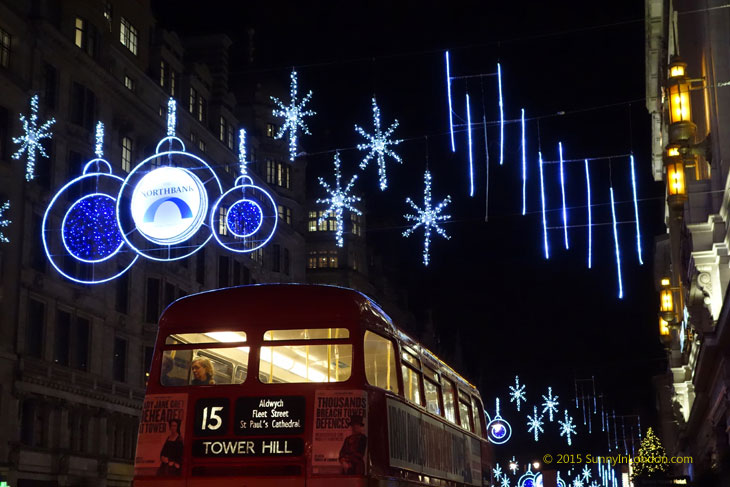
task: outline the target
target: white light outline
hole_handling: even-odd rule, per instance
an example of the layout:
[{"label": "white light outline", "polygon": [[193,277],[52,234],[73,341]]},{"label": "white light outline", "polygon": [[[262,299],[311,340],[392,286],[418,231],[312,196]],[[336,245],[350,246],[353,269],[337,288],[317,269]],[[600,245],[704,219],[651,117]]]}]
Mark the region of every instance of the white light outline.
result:
[{"label": "white light outline", "polygon": [[[190,157],[200,162],[211,174],[218,186],[219,192],[223,192],[221,183],[215,172],[209,164],[199,157],[192,153],[181,151],[164,151],[153,154],[141,162],[128,174],[121,187],[117,198],[116,213],[117,223],[121,233],[125,241],[137,254],[151,260],[161,262],[169,262],[184,259],[194,254],[208,243],[215,232],[212,227],[209,229],[211,234],[206,238],[204,242],[197,246],[190,252],[180,256],[172,258],[160,258],[149,255],[132,244],[128,238],[121,224],[120,217],[120,202],[124,199],[120,197],[128,184],[127,182],[138,169],[150,161],[156,158],[165,156],[170,157],[177,155]],[[190,236],[187,240],[191,239],[204,227],[205,219],[203,219],[203,223],[194,234]],[[163,251],[166,246],[168,253],[175,245],[165,245],[157,251]],[[159,148],[163,141],[168,139],[179,140],[177,137],[166,137],[156,146]],[[128,233],[135,231],[139,232],[135,225],[134,229]],[[179,166],[168,166],[179,168]],[[207,190],[206,183],[203,183]],[[205,181],[210,181],[210,178]]]},{"label": "white light outline", "polygon": [[611,205],[612,217],[613,229],[615,248],[617,267],[618,282],[619,288],[619,293],[618,295],[619,299],[623,299],[623,289],[621,269],[621,263],[618,239],[617,223],[616,219],[615,208],[614,194],[612,186],[610,187],[610,193]]},{"label": "white light outline", "polygon": [[470,196],[473,197],[474,195],[474,177],[473,162],[472,139],[472,130],[470,110],[470,98],[468,92],[466,96],[467,126],[469,155],[469,167],[470,189]]},{"label": "white light outline", "polygon": [[522,385],[519,384],[519,378],[516,374],[515,379],[515,386],[509,386],[510,394],[510,403],[515,401],[517,411],[520,412],[520,402],[526,402],[525,390],[526,386],[524,384]]},{"label": "white light outline", "polygon": [[630,156],[631,180],[632,180],[633,200],[635,217],[636,231],[637,246],[638,258],[640,265],[643,265],[642,251],[641,246],[641,239],[639,218],[638,209],[638,205],[636,183],[635,173],[634,158],[633,153]]},{"label": "white light outline", "polygon": [[550,422],[553,422],[553,414],[558,412],[557,408],[559,396],[558,395],[552,396],[552,387],[548,387],[548,396],[542,395],[543,402],[541,405],[543,406],[542,413],[548,412]]},{"label": "white light outline", "polygon": [[[8,200],[1,205],[0,206],[0,227],[7,227],[13,222],[6,217],[2,218],[5,212],[10,209],[10,200]],[[9,243],[9,239],[0,231],[0,243]]]},{"label": "white light outline", "polygon": [[108,198],[114,202],[114,206],[116,206],[116,198],[106,193],[97,193],[88,194],[76,200],[69,208],[64,215],[61,225],[61,240],[64,247],[68,253],[70,255],[75,259],[81,262],[92,264],[104,262],[115,256],[121,249],[124,245],[124,241],[122,240],[119,245],[114,251],[104,258],[95,260],[83,259],[70,250],[66,242],[65,229],[68,216],[76,205],[87,198],[95,196],[103,196]]},{"label": "white light outline", "polygon": [[382,192],[387,188],[387,177],[386,172],[385,155],[389,156],[402,165],[404,160],[396,153],[388,148],[389,145],[397,145],[404,141],[401,139],[390,139],[390,137],[398,126],[399,122],[396,118],[385,132],[381,131],[380,111],[375,97],[372,97],[371,102],[372,103],[374,131],[373,135],[368,134],[359,125],[355,124],[355,131],[368,140],[368,143],[360,143],[356,146],[358,150],[369,150],[359,165],[360,170],[364,170],[372,159],[376,158],[378,166],[379,184]]},{"label": "white light outline", "polygon": [[526,215],[526,182],[527,178],[526,171],[526,154],[525,131],[525,110],[523,107],[521,110],[521,137],[522,159],[522,204],[522,216]]},{"label": "white light outline", "polygon": [[499,91],[499,98],[500,120],[500,165],[503,165],[504,143],[504,121],[503,102],[502,87],[501,64],[497,62],[498,89]]},{"label": "white light outline", "polygon": [[542,420],[544,415],[542,414],[538,417],[537,410],[537,406],[533,406],[533,416],[528,415],[528,433],[533,432],[534,434],[534,439],[537,443],[539,433],[544,433],[544,421]]},{"label": "white light outline", "polygon": [[423,225],[425,238],[424,243],[423,261],[425,266],[428,266],[430,261],[430,252],[431,228],[435,229],[437,234],[448,240],[451,239],[442,228],[438,225],[438,222],[447,220],[452,216],[448,215],[440,215],[441,211],[451,202],[451,198],[448,194],[436,207],[432,207],[431,200],[431,173],[427,170],[424,175],[424,209],[419,208],[410,198],[406,198],[406,202],[418,213],[417,215],[409,214],[405,214],[404,217],[407,221],[419,222],[406,230],[402,233],[403,237],[409,237],[419,226]]},{"label": "white light outline", "polygon": [[104,124],[99,120],[96,125],[95,134],[95,154],[99,159],[103,158],[103,150],[104,128]]},{"label": "white light outline", "polygon": [[246,161],[246,131],[243,127],[239,131],[239,167],[241,175],[247,175],[247,169],[248,161]]},{"label": "white light outline", "polygon": [[584,159],[586,177],[587,197],[588,226],[588,268],[591,269],[592,267],[592,226],[591,191],[588,159]]},{"label": "white light outline", "polygon": [[[489,441],[494,444],[503,444],[507,442],[511,436],[512,430],[511,426],[508,421],[504,420],[501,416],[499,412],[499,398],[496,398],[496,409],[495,416],[487,425],[487,432]],[[491,432],[492,428],[496,424],[502,424],[507,431],[502,439],[494,438]],[[504,477],[506,478],[506,474]]]},{"label": "white light outline", "polygon": [[562,143],[559,142],[560,173],[560,177],[562,200],[562,212],[564,235],[565,249],[569,249],[568,232],[568,225],[566,205],[565,189],[564,166],[563,158]]},{"label": "white light outline", "polygon": [[450,68],[449,51],[445,51],[446,69],[447,90],[449,111],[449,118],[450,136],[452,152],[455,152],[455,144],[453,126],[453,113],[451,91],[451,83]]},{"label": "white light outline", "polygon": [[539,160],[540,182],[541,194],[542,212],[542,216],[543,234],[544,242],[545,258],[549,260],[549,248],[547,232],[546,213],[546,205],[544,188],[544,184],[543,163],[541,152],[538,152]]},{"label": "white light outline", "polygon": [[270,98],[278,108],[272,111],[273,116],[280,118],[284,118],[285,122],[280,126],[278,131],[274,138],[278,140],[282,138],[287,131],[289,132],[289,159],[292,163],[296,159],[297,151],[298,129],[300,128],[303,134],[307,135],[311,135],[309,130],[303,119],[317,114],[312,110],[303,110],[304,106],[311,100],[312,94],[311,89],[298,103],[298,75],[295,69],[291,71],[290,78],[290,102],[286,106],[279,98],[272,96]]},{"label": "white light outline", "polygon": [[576,427],[573,423],[573,418],[569,416],[566,408],[564,411],[564,421],[557,421],[560,426],[560,436],[566,436],[567,442],[569,446],[572,445],[571,435],[577,435],[576,431]]},{"label": "white light outline", "polygon": [[335,187],[330,186],[322,177],[318,177],[318,182],[325,190],[330,197],[317,199],[314,203],[329,205],[322,215],[317,221],[318,226],[333,215],[335,217],[336,227],[335,238],[337,246],[341,248],[345,245],[343,236],[344,232],[343,215],[345,209],[359,216],[363,213],[353,205],[361,201],[361,197],[349,194],[359,175],[354,174],[344,189],[341,186],[341,164],[339,152],[337,150],[334,155],[335,177]]}]

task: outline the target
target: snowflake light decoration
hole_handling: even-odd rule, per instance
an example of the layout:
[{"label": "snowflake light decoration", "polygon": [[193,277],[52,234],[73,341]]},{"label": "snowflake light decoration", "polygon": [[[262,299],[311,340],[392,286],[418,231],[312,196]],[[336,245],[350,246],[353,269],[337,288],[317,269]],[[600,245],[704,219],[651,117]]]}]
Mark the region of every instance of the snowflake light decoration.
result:
[{"label": "snowflake light decoration", "polygon": [[581,473],[583,480],[583,481],[587,483],[591,478],[591,472],[588,466],[586,465],[585,465]]},{"label": "snowflake light decoration", "polygon": [[[10,201],[5,201],[0,208],[0,227],[8,227],[10,223],[13,223],[8,219],[3,217],[5,213],[10,207]],[[0,232],[0,242],[5,243],[9,243],[9,239],[4,236],[2,232]]]},{"label": "snowflake light decoration", "polygon": [[576,435],[576,427],[573,423],[573,418],[568,416],[567,408],[564,412],[564,421],[557,421],[560,426],[560,436],[566,436],[568,445],[572,445],[571,435]]},{"label": "snowflake light decoration", "polygon": [[575,487],[584,487],[584,483],[582,479],[578,475],[573,481],[572,486]]},{"label": "snowflake light decoration", "polygon": [[402,165],[403,162],[400,156],[388,148],[389,145],[397,145],[403,141],[398,139],[393,140],[390,138],[399,123],[396,119],[384,133],[381,130],[380,110],[377,104],[374,96],[372,102],[374,121],[374,135],[367,134],[360,126],[355,125],[355,130],[361,135],[366,138],[369,142],[356,145],[358,150],[370,150],[360,164],[360,168],[364,169],[372,158],[377,158],[380,189],[384,191],[387,187],[387,180],[385,164],[385,155],[389,156]]},{"label": "snowflake light decoration", "polygon": [[405,214],[404,219],[417,223],[402,233],[403,237],[408,237],[419,227],[423,225],[425,234],[423,258],[424,265],[428,266],[430,259],[430,250],[431,230],[434,229],[438,235],[447,239],[451,239],[437,222],[449,220],[450,215],[441,215],[442,210],[452,201],[449,195],[434,208],[431,204],[431,173],[427,170],[424,176],[425,185],[424,192],[424,205],[423,209],[419,208],[409,197],[406,201],[413,209],[417,211],[417,215],[411,214]]},{"label": "snowflake light decoration", "polygon": [[512,472],[513,476],[515,474],[517,469],[518,469],[518,463],[514,455],[510,461],[509,467]]},{"label": "snowflake light decoration", "polygon": [[591,481],[590,486],[588,487],[599,487],[599,486],[595,481]]},{"label": "snowflake light decoration", "polygon": [[344,210],[348,210],[358,215],[362,215],[362,212],[353,205],[360,201],[360,197],[349,194],[358,176],[354,174],[344,190],[341,185],[340,157],[337,151],[334,156],[335,176],[335,184],[334,188],[324,181],[322,177],[318,178],[320,184],[329,194],[329,198],[317,199],[315,203],[330,205],[318,220],[318,225],[329,218],[334,217],[336,222],[336,241],[338,247],[343,247],[343,216]]},{"label": "snowflake light decoration", "polygon": [[285,105],[281,100],[273,96],[269,97],[276,104],[278,108],[273,110],[273,115],[284,119],[285,121],[276,134],[274,139],[280,139],[288,130],[289,134],[289,147],[290,161],[294,161],[297,151],[297,133],[300,128],[304,134],[311,135],[308,128],[304,122],[304,117],[315,115],[317,112],[310,110],[304,110],[304,106],[310,101],[312,94],[311,89],[301,101],[297,102],[298,90],[297,72],[293,69],[291,74],[290,95],[290,100],[289,105]]},{"label": "snowflake light decoration", "polygon": [[501,467],[498,463],[497,463],[495,467],[491,470],[493,470],[493,474],[497,481],[498,480],[499,480],[503,474]]},{"label": "snowflake light decoration", "polygon": [[553,420],[553,414],[558,412],[557,408],[559,395],[552,396],[552,387],[548,387],[548,396],[542,395],[543,402],[542,405],[543,406],[542,413],[548,412],[549,416],[549,421],[552,422]]},{"label": "snowflake light decoration", "polygon": [[510,484],[509,479],[506,475],[502,477],[500,483],[500,487],[510,487]]},{"label": "snowflake light decoration", "polygon": [[42,139],[51,139],[52,133],[49,129],[55,122],[55,118],[52,118],[39,127],[38,124],[38,95],[36,94],[31,99],[31,113],[30,118],[26,118],[22,113],[19,118],[23,126],[23,135],[19,137],[13,137],[13,142],[21,147],[12,155],[12,159],[19,160],[25,151],[27,157],[26,172],[26,180],[31,181],[35,176],[35,164],[38,152],[42,156],[47,158],[49,157],[42,145]]},{"label": "snowflake light decoration", "polygon": [[528,415],[528,432],[534,433],[534,438],[537,442],[539,433],[545,432],[542,426],[545,423],[542,421],[543,415],[538,416],[537,411],[537,406],[533,406],[533,416]]},{"label": "snowflake light decoration", "polygon": [[515,375],[515,386],[509,386],[510,394],[510,402],[516,402],[516,406],[518,413],[520,410],[520,402],[526,402],[525,391],[525,385],[520,386],[519,381],[519,377]]}]

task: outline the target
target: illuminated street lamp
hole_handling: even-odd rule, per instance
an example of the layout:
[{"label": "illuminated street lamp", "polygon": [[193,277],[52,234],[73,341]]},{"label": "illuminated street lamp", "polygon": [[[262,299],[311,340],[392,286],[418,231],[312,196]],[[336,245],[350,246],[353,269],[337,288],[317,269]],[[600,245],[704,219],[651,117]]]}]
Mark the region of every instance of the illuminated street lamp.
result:
[{"label": "illuminated street lamp", "polygon": [[681,209],[686,201],[687,197],[685,178],[685,165],[678,146],[669,146],[665,154],[664,163],[666,170],[667,188],[668,202],[671,208]]},{"label": "illuminated street lamp", "polygon": [[661,281],[662,288],[660,292],[660,315],[662,320],[667,323],[671,323],[676,321],[676,316],[674,302],[673,290],[671,286],[671,282],[669,278],[663,278]]}]

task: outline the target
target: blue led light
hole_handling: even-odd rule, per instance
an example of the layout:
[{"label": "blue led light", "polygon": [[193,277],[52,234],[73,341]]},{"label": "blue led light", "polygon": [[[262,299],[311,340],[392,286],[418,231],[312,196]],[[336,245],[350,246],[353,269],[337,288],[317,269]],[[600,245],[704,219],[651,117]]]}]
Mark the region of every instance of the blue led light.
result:
[{"label": "blue led light", "polygon": [[470,100],[468,92],[466,95],[467,127],[468,138],[469,156],[469,167],[470,189],[470,196],[473,197],[474,195],[474,176],[473,165],[472,142],[472,130],[470,110]]},{"label": "blue led light", "polygon": [[544,432],[543,423],[543,416],[542,414],[538,416],[537,411],[537,406],[533,406],[533,416],[528,415],[528,432],[534,433],[534,440],[538,442],[538,434]]},{"label": "blue led light", "polygon": [[61,224],[62,240],[67,252],[81,262],[96,263],[104,261],[115,255],[122,248],[123,240],[115,221],[115,198],[103,193],[92,193],[77,200],[69,209],[65,215]]},{"label": "blue led light", "polygon": [[229,209],[226,216],[226,225],[230,232],[237,237],[243,238],[253,235],[261,226],[263,222],[263,211],[259,205],[253,200],[244,199],[236,202]]},{"label": "blue led light", "polygon": [[527,177],[526,172],[526,155],[525,132],[525,110],[521,108],[521,135],[522,169],[522,179],[523,183],[522,188],[522,215],[526,215],[526,181]]},{"label": "blue led light", "polygon": [[309,110],[304,110],[304,106],[310,101],[312,94],[311,89],[301,101],[298,101],[298,87],[297,72],[293,69],[290,77],[291,81],[290,88],[290,103],[286,105],[276,97],[272,96],[270,98],[275,103],[278,108],[272,111],[274,116],[283,118],[284,122],[275,136],[275,139],[281,139],[287,131],[289,134],[289,145],[290,161],[294,161],[297,154],[297,148],[298,130],[301,129],[304,134],[311,135],[307,126],[304,122],[304,117],[315,115],[316,112]]},{"label": "blue led light", "polygon": [[634,157],[631,153],[630,158],[631,175],[633,195],[633,200],[635,216],[637,247],[638,257],[640,265],[643,265],[641,239],[639,219],[638,208],[637,194],[635,172],[634,161]]},{"label": "blue led light", "polygon": [[560,173],[560,177],[562,200],[562,212],[564,235],[565,248],[569,250],[568,233],[567,212],[566,207],[565,188],[564,167],[563,160],[562,143],[559,142]]},{"label": "blue led light", "polygon": [[450,61],[449,60],[449,51],[445,51],[445,55],[447,90],[448,101],[449,115],[449,120],[450,134],[451,146],[452,152],[455,152],[455,144],[453,128],[453,113],[451,91]]},{"label": "blue led light", "polygon": [[[10,209],[10,202],[9,200],[5,202],[0,207],[0,227],[8,227],[12,221],[5,216],[5,212]],[[9,243],[9,239],[0,231],[0,243]]]},{"label": "blue led light", "polygon": [[244,128],[239,129],[239,167],[241,175],[246,175],[248,162],[246,158],[246,132]]},{"label": "blue led light", "polygon": [[504,148],[504,114],[503,107],[502,84],[501,70],[501,66],[498,62],[497,67],[498,84],[499,98],[500,120],[500,165],[504,164],[503,163],[504,153],[503,146]]},{"label": "blue led light", "polygon": [[587,201],[588,223],[588,269],[592,268],[592,213],[591,190],[589,170],[589,164],[586,158],[584,162],[585,166],[586,181],[587,193]]},{"label": "blue led light", "polygon": [[23,126],[23,135],[19,137],[13,137],[13,142],[20,145],[19,149],[12,155],[12,159],[19,160],[25,151],[27,157],[26,168],[26,180],[31,181],[35,176],[35,164],[38,153],[44,158],[49,158],[42,144],[42,139],[51,139],[53,135],[49,128],[56,122],[54,117],[44,123],[39,127],[38,124],[38,104],[39,98],[37,94],[32,96],[30,103],[31,107],[31,113],[30,118],[26,118],[22,113],[19,118]]},{"label": "blue led light", "polygon": [[612,186],[610,190],[611,207],[612,215],[613,229],[615,248],[617,267],[618,282],[619,288],[619,293],[618,295],[619,299],[623,299],[623,290],[621,270],[621,263],[618,239],[617,222],[616,220],[614,194]]},{"label": "blue led light", "polygon": [[376,102],[375,96],[372,100],[374,127],[374,131],[373,135],[368,134],[359,126],[355,124],[355,129],[357,133],[366,138],[368,142],[356,145],[358,150],[367,150],[368,152],[365,157],[359,165],[360,169],[364,169],[372,158],[377,158],[380,189],[384,191],[387,187],[387,180],[385,162],[385,155],[389,156],[402,165],[403,162],[400,156],[388,148],[389,145],[399,145],[403,140],[395,139],[391,139],[391,136],[399,124],[398,120],[394,120],[390,127],[384,132],[381,129],[380,110]]},{"label": "blue led light", "polygon": [[564,412],[564,421],[557,421],[560,426],[560,436],[566,436],[567,442],[569,446],[572,445],[571,435],[576,435],[576,427],[573,423],[573,418],[568,415],[567,408]]},{"label": "blue led light", "polygon": [[525,391],[525,385],[520,385],[518,376],[515,376],[515,386],[509,386],[510,394],[510,402],[516,402],[516,408],[519,413],[520,410],[520,402],[526,402]]},{"label": "blue led light", "polygon": [[[497,397],[496,402],[496,410],[494,418],[487,424],[487,432],[489,441],[494,444],[504,444],[510,439],[512,430],[509,423],[501,417],[499,410],[499,400]],[[507,478],[505,474],[503,478]]]},{"label": "blue led light", "polygon": [[442,215],[441,213],[446,206],[452,201],[449,195],[434,208],[431,204],[431,173],[426,171],[424,177],[425,186],[424,189],[424,205],[423,209],[419,208],[409,197],[405,200],[418,214],[405,214],[404,218],[409,221],[416,223],[401,234],[405,237],[409,237],[419,226],[423,225],[425,235],[424,244],[423,259],[424,265],[428,266],[430,261],[430,252],[431,230],[435,230],[437,234],[447,239],[451,239],[437,222],[449,220],[450,215]]},{"label": "blue led light", "polygon": [[361,200],[360,197],[350,194],[358,176],[353,175],[346,187],[342,189],[340,165],[341,165],[339,152],[335,152],[334,158],[335,174],[335,183],[334,187],[330,186],[323,178],[319,177],[318,180],[320,184],[328,193],[329,197],[315,200],[317,204],[322,204],[329,205],[322,215],[318,218],[318,226],[328,219],[334,217],[336,224],[336,229],[335,238],[338,247],[343,247],[344,243],[343,232],[344,234],[344,225],[343,218],[345,209],[357,215],[362,215],[362,212],[353,205]]},{"label": "blue led light", "polygon": [[545,258],[549,260],[549,249],[547,233],[546,212],[546,205],[544,188],[544,184],[543,163],[541,152],[538,153],[539,159],[539,164],[540,178],[542,218],[544,244]]},{"label": "blue led light", "polygon": [[549,421],[552,422],[553,420],[553,414],[558,412],[557,408],[559,395],[552,396],[552,387],[548,387],[548,396],[542,395],[543,402],[542,405],[543,406],[542,413],[548,412],[549,417]]}]

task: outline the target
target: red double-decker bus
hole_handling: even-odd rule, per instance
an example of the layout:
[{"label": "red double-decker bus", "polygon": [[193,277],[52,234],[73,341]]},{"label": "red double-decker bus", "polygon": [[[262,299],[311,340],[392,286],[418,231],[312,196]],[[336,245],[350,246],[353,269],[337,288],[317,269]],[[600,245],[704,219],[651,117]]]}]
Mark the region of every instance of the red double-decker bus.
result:
[{"label": "red double-decker bus", "polygon": [[491,446],[486,439],[485,418],[479,391],[426,349],[401,332],[373,301],[353,290],[329,286],[299,285],[257,285],[223,289],[184,297],[168,307],[162,315],[138,434],[134,486],[193,486],[282,487],[403,485],[486,486],[493,461]]}]

